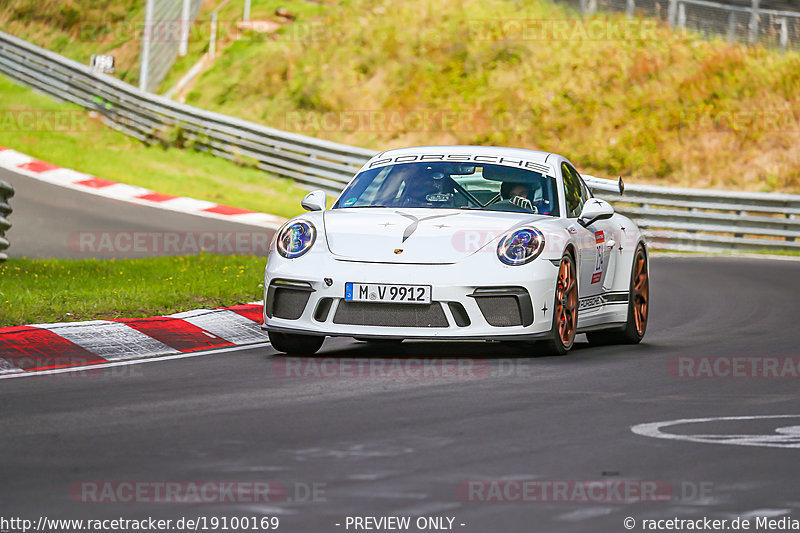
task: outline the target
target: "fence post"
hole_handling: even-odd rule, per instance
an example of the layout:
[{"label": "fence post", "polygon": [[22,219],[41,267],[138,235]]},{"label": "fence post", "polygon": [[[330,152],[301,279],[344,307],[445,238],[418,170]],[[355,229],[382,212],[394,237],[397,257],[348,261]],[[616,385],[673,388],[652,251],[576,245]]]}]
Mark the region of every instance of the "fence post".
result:
[{"label": "fence post", "polygon": [[245,0],[245,5],[244,10],[243,21],[246,22],[250,20],[251,6],[251,0]]},{"label": "fence post", "polygon": [[147,0],[145,12],[145,23],[143,31],[142,53],[141,58],[140,71],[139,88],[144,91],[148,91],[148,84],[150,60],[150,51],[153,31],[154,15],[154,4],[155,0]]},{"label": "fence post", "polygon": [[628,19],[632,19],[634,15],[635,7],[635,0],[626,0],[626,15]]},{"label": "fence post", "polygon": [[752,0],[751,13],[751,17],[749,27],[749,43],[752,44],[756,43],[758,39],[759,27],[759,0]]},{"label": "fence post", "polygon": [[733,44],[736,39],[736,15],[735,11],[729,11],[728,21],[727,40],[729,44]]},{"label": "fence post", "polygon": [[686,19],[685,4],[682,2],[678,3],[677,28],[681,30],[685,29],[686,23]]},{"label": "fence post", "polygon": [[676,22],[677,0],[669,0],[668,13],[668,24],[672,27],[674,27]]},{"label": "fence post", "polygon": [[187,55],[188,51],[188,42],[190,27],[190,23],[191,13],[190,9],[191,5],[191,0],[183,0],[181,20],[181,37],[179,51],[179,55],[182,57]]},{"label": "fence post", "polygon": [[597,0],[588,0],[588,12],[590,15],[594,15],[597,11]]},{"label": "fence post", "polygon": [[216,43],[218,27],[218,15],[216,11],[212,13],[211,27],[209,47],[208,55],[209,53],[209,58],[213,59],[215,55],[216,49]]},{"label": "fence post", "polygon": [[780,19],[780,47],[781,53],[786,53],[788,46],[788,21],[785,16]]}]

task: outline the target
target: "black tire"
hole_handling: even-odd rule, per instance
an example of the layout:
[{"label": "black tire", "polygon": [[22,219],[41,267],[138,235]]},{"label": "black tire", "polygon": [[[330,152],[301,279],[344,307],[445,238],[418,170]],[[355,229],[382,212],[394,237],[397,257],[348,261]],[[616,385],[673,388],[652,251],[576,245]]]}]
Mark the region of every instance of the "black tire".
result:
[{"label": "black tire", "polygon": [[[556,282],[556,287],[553,308],[553,321],[550,338],[542,342],[545,352],[551,355],[566,355],[574,344],[575,332],[577,327],[578,311],[578,275],[575,260],[569,253],[565,253],[562,257]],[[563,283],[563,269],[566,265],[570,270],[569,286],[565,287]],[[571,328],[571,333],[565,336],[562,324]],[[561,321],[562,316],[566,319]],[[571,326],[567,325],[571,322]]]},{"label": "black tire", "polygon": [[271,344],[277,351],[292,355],[313,355],[319,350],[325,340],[325,336],[318,336],[294,334],[289,334],[270,331],[268,333]]},{"label": "black tire", "polygon": [[[633,344],[640,343],[646,332],[649,307],[649,272],[647,266],[647,256],[643,246],[639,245],[634,256],[631,272],[627,318],[624,326],[620,328],[601,330],[586,333],[590,343],[594,345]],[[643,265],[643,272],[637,269],[638,265]],[[642,305],[644,305],[644,315],[642,318]],[[640,294],[643,288],[645,294]],[[644,276],[642,285],[641,275]]]}]

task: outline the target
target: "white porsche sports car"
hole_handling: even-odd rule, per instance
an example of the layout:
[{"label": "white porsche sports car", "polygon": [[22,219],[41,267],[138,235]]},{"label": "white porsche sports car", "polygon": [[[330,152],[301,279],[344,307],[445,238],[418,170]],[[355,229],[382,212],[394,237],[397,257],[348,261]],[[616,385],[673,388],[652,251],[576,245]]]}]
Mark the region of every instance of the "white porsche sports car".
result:
[{"label": "white porsche sports car", "polygon": [[265,275],[264,325],[274,349],[291,354],[314,354],[327,336],[343,336],[372,341],[415,339],[542,341],[548,353],[563,354],[572,348],[576,333],[586,332],[591,343],[639,343],[646,331],[649,302],[648,250],[640,229],[629,219],[617,213],[608,202],[593,197],[592,188],[622,192],[623,183],[580,175],[567,159],[557,154],[519,149],[469,146],[435,146],[391,150],[376,155],[358,172],[329,210],[323,190],[309,193],[301,203],[309,212],[290,220],[279,230],[270,247]]}]

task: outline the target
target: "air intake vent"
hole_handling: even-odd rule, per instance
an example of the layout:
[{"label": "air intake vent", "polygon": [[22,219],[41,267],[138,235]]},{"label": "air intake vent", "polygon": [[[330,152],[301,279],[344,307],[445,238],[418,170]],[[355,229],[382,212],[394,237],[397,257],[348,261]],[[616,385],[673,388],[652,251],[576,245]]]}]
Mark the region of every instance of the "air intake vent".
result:
[{"label": "air intake vent", "polygon": [[470,325],[471,323],[470,319],[465,309],[461,303],[457,302],[449,302],[448,304],[449,308],[458,327],[465,327]]},{"label": "air intake vent", "polygon": [[267,292],[267,297],[265,309],[268,317],[272,317],[293,320],[299,319],[303,313],[313,289],[309,283],[301,282],[276,280],[271,283]]},{"label": "air intake vent", "polygon": [[316,309],[314,313],[314,319],[319,322],[324,322],[327,320],[333,300],[332,298],[321,298],[318,303]]},{"label": "air intake vent", "polygon": [[475,298],[483,316],[490,325],[495,327],[528,326],[533,323],[533,313],[530,296],[526,289],[519,287],[497,287],[495,288],[477,288],[470,296]]},{"label": "air intake vent", "polygon": [[349,302],[341,300],[332,321],[337,324],[375,326],[402,327],[435,328],[445,328],[449,326],[441,305],[437,302],[427,305],[356,302]]}]

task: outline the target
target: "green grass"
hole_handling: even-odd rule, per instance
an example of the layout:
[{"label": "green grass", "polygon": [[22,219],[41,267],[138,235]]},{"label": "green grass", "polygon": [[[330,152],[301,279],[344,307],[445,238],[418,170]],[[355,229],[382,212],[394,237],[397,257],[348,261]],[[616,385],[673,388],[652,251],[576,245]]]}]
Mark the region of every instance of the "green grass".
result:
[{"label": "green grass", "polygon": [[[115,181],[141,186],[163,193],[196,198],[287,217],[294,216],[303,210],[298,203],[306,191],[294,186],[292,181],[272,176],[262,171],[249,167],[238,166],[226,160],[199,152],[145,145],[137,140],[109,128],[77,106],[56,102],[48,97],[37,94],[0,76],[0,145],[17,150],[48,162]],[[23,111],[36,113],[45,118],[59,117],[64,127],[33,126],[20,118]]]},{"label": "green grass", "polygon": [[47,322],[156,316],[204,307],[221,307],[261,300],[265,259],[253,256],[225,256],[203,255],[117,260],[46,260],[12,259],[0,265],[0,326],[8,326]]}]

